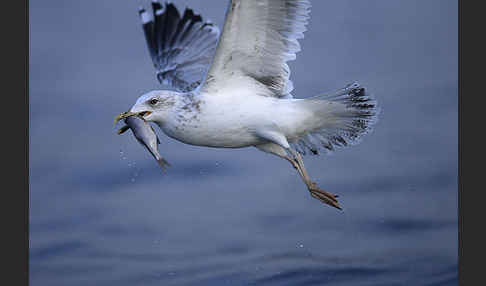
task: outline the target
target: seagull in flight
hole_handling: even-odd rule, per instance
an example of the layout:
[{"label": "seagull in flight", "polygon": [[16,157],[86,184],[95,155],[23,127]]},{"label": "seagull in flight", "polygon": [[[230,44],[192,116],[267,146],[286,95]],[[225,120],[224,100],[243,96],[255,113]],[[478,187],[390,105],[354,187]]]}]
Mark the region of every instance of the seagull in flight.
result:
[{"label": "seagull in flight", "polygon": [[128,112],[121,113],[116,119],[138,116],[149,122],[154,122],[168,136],[186,144],[218,148],[240,148],[253,146],[259,150],[283,158],[295,168],[305,184],[311,196],[328,205],[341,209],[336,195],[318,187],[308,175],[301,155],[317,155],[359,142],[361,137],[370,131],[377,118],[378,112],[376,102],[362,86],[354,82],[337,91],[301,99],[292,96],[293,85],[289,78],[290,72],[287,62],[295,59],[300,46],[297,40],[302,38],[308,22],[311,4],[308,0],[230,0],[222,33],[216,26],[188,8],[181,14],[173,3],[162,4],[153,0],[151,13],[142,8],[139,12],[149,52],[156,70],[156,76],[160,83],[171,87],[171,90],[154,90],[140,96]]}]

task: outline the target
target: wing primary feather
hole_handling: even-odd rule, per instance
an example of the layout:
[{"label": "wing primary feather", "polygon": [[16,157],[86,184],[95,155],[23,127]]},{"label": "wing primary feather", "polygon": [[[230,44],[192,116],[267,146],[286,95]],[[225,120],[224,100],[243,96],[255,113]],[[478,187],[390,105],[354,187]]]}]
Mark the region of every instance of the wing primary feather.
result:
[{"label": "wing primary feather", "polygon": [[185,8],[184,12],[181,14],[175,5],[169,2],[162,4],[156,0],[152,0],[152,13],[149,13],[142,8],[139,11],[146,40],[151,58],[157,71],[156,75],[158,80],[162,84],[170,85],[176,89],[185,92],[193,90],[203,82],[215,53],[219,35],[219,29],[211,23],[203,21],[202,17],[189,8]]},{"label": "wing primary feather", "polygon": [[163,24],[164,29],[163,48],[163,53],[168,52],[168,50],[170,46],[169,44],[179,21],[180,17],[180,15],[176,7],[171,3],[167,3],[166,6],[166,16],[165,20]]},{"label": "wing primary feather", "polygon": [[154,22],[154,28],[155,46],[157,50],[157,55],[158,59],[156,60],[160,61],[161,53],[162,55],[163,49],[161,39],[161,33],[163,33],[163,30],[161,26],[161,23],[163,23],[163,18],[165,17],[164,8],[157,0],[153,0],[155,1],[152,1],[152,6]]},{"label": "wing primary feather", "polygon": [[189,19],[186,16],[187,8],[186,10],[182,17],[178,22],[176,26],[176,29],[174,33],[174,37],[171,38],[169,44],[169,46],[176,46],[176,41],[179,39],[182,32],[186,23]]},{"label": "wing primary feather", "polygon": [[155,0],[153,0],[152,3],[152,8],[154,17],[155,19],[155,17],[159,11],[160,10],[164,9],[163,8],[159,1]]},{"label": "wing primary feather", "polygon": [[141,18],[143,30],[145,35],[146,40],[149,52],[150,55],[153,61],[155,68],[157,69],[158,67],[156,58],[157,54],[155,42],[154,31],[154,24],[152,19],[150,19],[150,15],[145,9],[141,8],[139,10],[139,14]]}]

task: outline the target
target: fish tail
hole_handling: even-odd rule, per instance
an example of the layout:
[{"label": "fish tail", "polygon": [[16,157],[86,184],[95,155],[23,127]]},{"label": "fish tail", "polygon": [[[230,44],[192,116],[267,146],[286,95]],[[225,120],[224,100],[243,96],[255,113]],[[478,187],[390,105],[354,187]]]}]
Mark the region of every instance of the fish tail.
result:
[{"label": "fish tail", "polygon": [[157,160],[157,161],[159,165],[162,169],[162,171],[165,171],[166,169],[166,167],[171,167],[171,164],[167,162],[164,158],[160,158],[158,159]]}]

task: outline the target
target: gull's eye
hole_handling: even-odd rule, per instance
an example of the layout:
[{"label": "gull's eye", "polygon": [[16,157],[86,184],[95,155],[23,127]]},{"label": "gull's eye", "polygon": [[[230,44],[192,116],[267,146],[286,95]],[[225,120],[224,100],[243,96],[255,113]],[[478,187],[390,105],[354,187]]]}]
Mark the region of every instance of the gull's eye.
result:
[{"label": "gull's eye", "polygon": [[158,103],[159,102],[158,99],[154,98],[152,99],[148,102],[152,105],[154,105]]}]

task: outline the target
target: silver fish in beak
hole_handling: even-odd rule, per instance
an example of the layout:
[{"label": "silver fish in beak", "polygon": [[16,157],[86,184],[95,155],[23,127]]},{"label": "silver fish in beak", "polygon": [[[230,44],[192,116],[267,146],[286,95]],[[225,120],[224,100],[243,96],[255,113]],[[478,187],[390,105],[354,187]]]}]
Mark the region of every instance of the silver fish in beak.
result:
[{"label": "silver fish in beak", "polygon": [[123,118],[126,125],[119,129],[117,133],[121,134],[131,128],[133,134],[139,143],[147,148],[147,149],[153,156],[161,167],[164,172],[166,167],[172,166],[159,154],[158,145],[160,142],[152,126],[137,114],[133,114],[127,115],[131,112],[121,113],[115,120],[115,123]]}]

